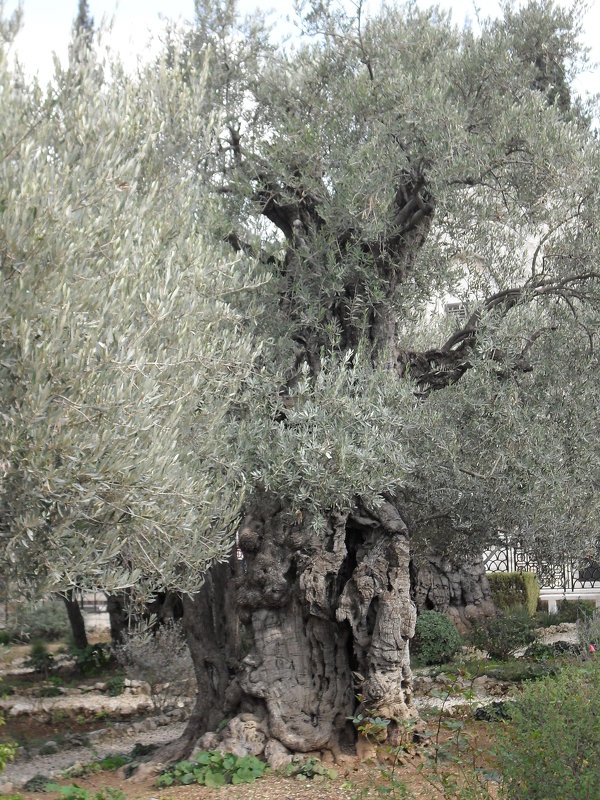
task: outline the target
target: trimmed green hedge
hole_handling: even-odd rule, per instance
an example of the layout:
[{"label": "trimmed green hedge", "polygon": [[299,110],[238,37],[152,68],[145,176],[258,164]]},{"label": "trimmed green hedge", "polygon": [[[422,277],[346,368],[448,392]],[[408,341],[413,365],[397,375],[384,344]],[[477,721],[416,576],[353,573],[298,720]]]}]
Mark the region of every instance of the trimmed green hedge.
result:
[{"label": "trimmed green hedge", "polygon": [[497,608],[507,611],[516,607],[525,607],[531,615],[535,614],[540,592],[539,583],[535,574],[527,572],[496,572],[487,574],[490,585],[493,601]]}]

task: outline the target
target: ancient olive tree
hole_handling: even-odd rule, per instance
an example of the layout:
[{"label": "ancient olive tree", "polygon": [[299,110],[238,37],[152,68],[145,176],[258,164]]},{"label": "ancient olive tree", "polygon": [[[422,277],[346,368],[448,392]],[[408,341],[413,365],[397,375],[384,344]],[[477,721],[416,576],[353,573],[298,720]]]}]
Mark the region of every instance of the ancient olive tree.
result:
[{"label": "ancient olive tree", "polygon": [[[89,57],[58,75],[48,93],[29,89],[2,64],[0,248],[2,535],[7,554],[26,574],[52,586],[98,585],[183,591],[184,621],[200,692],[185,735],[169,751],[176,756],[228,718],[225,740],[242,732],[254,752],[336,750],[354,734],[347,720],[358,703],[397,722],[414,715],[408,647],[414,628],[415,606],[443,608],[464,620],[487,609],[486,581],[476,558],[502,527],[550,553],[588,549],[595,540],[598,422],[594,393],[597,377],[599,148],[582,111],[569,102],[569,84],[577,63],[576,18],[543,2],[485,25],[480,33],[458,30],[440,12],[387,8],[368,20],[319,2],[300,9],[303,36],[293,49],[274,45],[259,21],[240,22],[231,3],[198,3],[195,27],[169,36],[164,59],[134,79]],[[434,305],[449,291],[463,298],[468,321],[457,329],[435,316]],[[523,41],[550,43],[539,60],[523,49]]]},{"label": "ancient olive tree", "polygon": [[[220,200],[222,238],[235,250],[267,266],[274,276],[266,291],[270,314],[263,322],[265,369],[273,371],[279,391],[240,395],[239,422],[250,445],[252,491],[238,532],[239,560],[210,569],[200,593],[184,600],[184,616],[200,689],[196,709],[179,747],[189,747],[198,734],[233,716],[229,729],[252,728],[253,747],[268,752],[340,747],[359,694],[362,706],[396,721],[414,715],[408,650],[416,606],[441,608],[464,620],[489,609],[484,575],[474,559],[502,528],[550,555],[581,551],[595,540],[598,420],[593,394],[598,372],[598,145],[581,108],[570,103],[569,85],[579,62],[576,15],[539,2],[484,25],[480,33],[457,30],[441,12],[387,7],[372,18],[347,14],[332,3],[305,3],[300,14],[303,37],[295,47],[274,47],[255,20],[244,24],[228,2],[197,4],[197,26],[187,35],[188,59],[170,62],[186,82],[196,56],[208,58],[210,99],[222,123],[197,173]],[[435,319],[434,304],[449,291],[463,299],[468,321],[457,329]],[[541,44],[540,58],[523,48],[523,40]]]}]

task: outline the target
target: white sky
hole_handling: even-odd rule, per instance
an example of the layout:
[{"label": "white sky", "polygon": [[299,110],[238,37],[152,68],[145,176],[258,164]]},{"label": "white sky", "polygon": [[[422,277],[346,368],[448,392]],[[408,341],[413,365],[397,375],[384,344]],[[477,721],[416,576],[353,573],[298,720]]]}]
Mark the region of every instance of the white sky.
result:
[{"label": "white sky", "polygon": [[[163,25],[161,17],[182,21],[192,21],[194,14],[194,0],[88,0],[89,9],[97,25],[103,17],[114,18],[114,27],[111,40],[112,46],[120,52],[125,63],[134,63],[137,56],[145,54],[150,33],[157,33]],[[72,24],[77,12],[78,0],[21,0],[24,8],[24,23],[15,43],[19,59],[30,73],[38,73],[43,80],[52,74],[52,52],[55,51],[63,60],[66,55]],[[468,17],[472,21],[476,19],[475,7],[479,7],[481,16],[495,16],[499,9],[499,0],[440,0],[441,6],[452,10],[454,20],[461,26]],[[600,62],[600,0],[589,0],[589,9],[586,16],[585,39],[593,61]],[[283,19],[292,11],[292,0],[239,0],[240,10],[249,11],[257,7],[267,10],[277,8],[277,15]],[[596,93],[600,91],[600,69],[596,69],[579,82],[579,91]],[[4,0],[4,11],[9,14],[18,4],[18,0]],[[434,4],[422,0],[423,5]],[[564,5],[568,0],[559,0]]]}]

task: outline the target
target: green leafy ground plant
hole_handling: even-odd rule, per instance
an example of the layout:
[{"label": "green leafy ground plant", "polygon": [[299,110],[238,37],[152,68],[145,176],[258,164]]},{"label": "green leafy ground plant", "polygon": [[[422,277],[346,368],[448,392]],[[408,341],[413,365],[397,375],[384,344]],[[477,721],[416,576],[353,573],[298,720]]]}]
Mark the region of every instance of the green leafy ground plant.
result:
[{"label": "green leafy ground plant", "polygon": [[317,757],[313,757],[305,761],[293,761],[284,768],[283,773],[285,777],[295,777],[298,781],[312,780],[317,783],[338,778],[338,772],[324,764]]},{"label": "green leafy ground plant", "polygon": [[109,786],[105,789],[101,789],[93,794],[88,790],[75,784],[64,785],[53,783],[46,783],[44,791],[49,792],[57,792],[60,796],[61,800],[125,800],[125,794],[120,790]]},{"label": "green leafy ground plant", "polygon": [[226,784],[250,784],[267,772],[268,768],[267,764],[252,756],[239,757],[233,754],[223,754],[217,751],[204,751],[197,754],[193,760],[185,760],[178,763],[172,768],[164,772],[157,780],[158,786],[163,787],[195,784],[204,785],[210,788],[217,788]]}]

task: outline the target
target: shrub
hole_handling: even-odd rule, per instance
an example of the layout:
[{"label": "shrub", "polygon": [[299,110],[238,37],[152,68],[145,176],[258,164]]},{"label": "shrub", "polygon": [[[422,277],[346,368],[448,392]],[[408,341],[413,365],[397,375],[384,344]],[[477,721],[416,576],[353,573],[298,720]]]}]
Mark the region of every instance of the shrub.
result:
[{"label": "shrub", "polygon": [[[0,773],[2,773],[10,760],[11,762],[15,757],[17,750],[17,745],[13,742],[0,742]],[[4,725],[4,720],[2,716],[0,716],[0,725]]]},{"label": "shrub", "polygon": [[486,651],[491,658],[502,660],[507,658],[518,650],[530,644],[535,638],[534,627],[535,623],[529,614],[528,609],[518,608],[509,612],[500,614],[496,617],[487,619],[473,626],[470,636],[472,644],[479,649]]},{"label": "shrub", "polygon": [[492,599],[497,608],[506,612],[517,607],[526,607],[530,615],[535,614],[540,592],[537,576],[533,573],[525,572],[499,572],[488,574]]},{"label": "shrub", "polygon": [[595,660],[583,666],[568,666],[558,674],[527,685],[512,710],[512,722],[506,726],[500,738],[501,746],[499,755],[504,782],[505,796],[510,800],[586,800],[600,797],[600,694],[598,688],[600,677],[600,664]]},{"label": "shrub", "polygon": [[124,693],[125,687],[125,681],[123,677],[119,676],[113,676],[107,680],[106,685],[106,691],[108,695],[114,697],[119,696]]},{"label": "shrub", "polygon": [[569,622],[570,623],[589,618],[594,615],[596,608],[594,601],[579,599],[569,600],[565,599],[557,603],[556,623]]},{"label": "shrub", "polygon": [[110,662],[110,650],[107,644],[98,643],[96,644],[89,644],[83,649],[72,647],[71,652],[75,657],[75,667],[80,674],[86,677],[90,677],[98,674],[107,668]]},{"label": "shrub", "polygon": [[59,600],[53,600],[33,606],[22,608],[17,617],[17,622],[9,633],[11,640],[25,642],[40,639],[46,641],[54,641],[66,638],[70,631],[70,626],[64,603]]},{"label": "shrub", "polygon": [[168,704],[169,699],[185,694],[194,676],[191,658],[180,623],[169,622],[159,627],[155,632],[134,632],[127,635],[123,644],[115,648],[116,658],[125,670],[127,678],[144,681],[149,684],[151,697],[155,709],[160,710]]},{"label": "shrub", "polygon": [[47,645],[41,639],[35,639],[31,645],[29,657],[26,665],[30,667],[36,672],[47,676],[54,666],[54,657],[48,650]]},{"label": "shrub", "polygon": [[523,655],[528,659],[536,661],[544,661],[554,659],[557,657],[568,655],[578,655],[581,651],[581,645],[571,642],[559,640],[548,644],[537,641],[530,645]]},{"label": "shrub", "polygon": [[11,636],[9,632],[9,631],[4,630],[0,630],[0,646],[3,645],[7,645],[9,644],[11,640]]},{"label": "shrub", "polygon": [[557,624],[558,618],[556,613],[551,613],[546,610],[538,610],[535,615],[535,621],[537,627],[545,628],[553,626]]},{"label": "shrub", "polygon": [[600,654],[600,612],[597,612],[590,617],[580,619],[577,623],[577,639],[581,652],[586,653],[590,653],[590,645]]},{"label": "shrub", "polygon": [[454,624],[442,613],[430,610],[422,612],[417,619],[414,638],[412,642],[412,646],[416,663],[422,665],[442,664],[448,661],[461,649],[462,639]]}]

